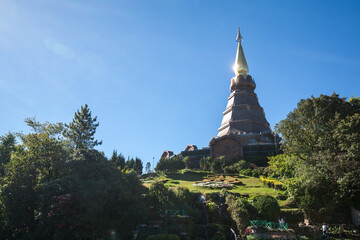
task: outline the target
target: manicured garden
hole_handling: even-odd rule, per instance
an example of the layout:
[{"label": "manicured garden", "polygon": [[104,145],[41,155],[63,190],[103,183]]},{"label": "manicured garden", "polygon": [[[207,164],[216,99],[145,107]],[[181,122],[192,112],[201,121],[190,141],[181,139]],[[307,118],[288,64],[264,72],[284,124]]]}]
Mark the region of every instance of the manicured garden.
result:
[{"label": "manicured garden", "polygon": [[[211,172],[203,171],[181,171],[174,173],[167,173],[157,174],[159,173],[149,174],[147,177],[143,179],[143,185],[150,188],[151,182],[160,181],[164,182],[165,186],[172,188],[179,187],[185,187],[194,192],[198,192],[203,194],[217,192],[224,188],[231,192],[249,196],[262,195],[270,195],[275,197],[282,193],[281,191],[273,188],[268,187],[261,182],[259,178],[236,174],[212,174]],[[279,201],[281,206],[284,201]]]}]

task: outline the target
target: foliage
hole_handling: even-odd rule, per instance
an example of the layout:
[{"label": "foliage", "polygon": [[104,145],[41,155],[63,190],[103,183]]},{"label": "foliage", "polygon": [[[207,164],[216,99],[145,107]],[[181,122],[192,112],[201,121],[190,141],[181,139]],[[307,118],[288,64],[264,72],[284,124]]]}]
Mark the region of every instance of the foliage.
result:
[{"label": "foliage", "polygon": [[81,106],[81,111],[77,110],[71,123],[67,125],[66,123],[66,128],[64,132],[64,136],[68,138],[74,145],[76,149],[92,149],[96,146],[102,144],[102,141],[95,140],[94,136],[96,131],[96,129],[99,125],[97,121],[97,117],[92,118],[90,109],[86,103],[85,106]]},{"label": "foliage", "polygon": [[183,158],[176,156],[169,158],[161,158],[157,164],[155,170],[158,171],[163,171],[168,172],[166,171],[172,172],[183,169],[186,167],[184,162],[183,159]]},{"label": "foliage", "polygon": [[11,159],[4,167],[4,174],[1,180],[0,195],[1,212],[4,220],[3,227],[16,236],[21,236],[27,232],[36,230],[36,218],[35,214],[38,208],[37,201],[38,195],[36,189],[37,186],[46,182],[52,181],[63,175],[65,171],[63,167],[68,153],[61,143],[46,132],[42,131],[38,133],[33,133],[26,135],[21,135],[22,143],[12,155]]},{"label": "foliage", "polygon": [[260,176],[260,180],[261,182],[269,187],[270,187],[281,190],[282,188],[283,190],[283,183],[278,181],[278,180],[269,179],[265,178],[262,176]]},{"label": "foliage", "polygon": [[211,170],[215,173],[219,173],[223,172],[223,167],[224,163],[223,159],[219,158],[215,158],[212,163],[211,166]]},{"label": "foliage", "polygon": [[212,161],[211,157],[203,157],[202,159],[201,157],[200,164],[200,168],[205,171],[209,171],[211,169],[211,165]]},{"label": "foliage", "polygon": [[297,108],[276,126],[277,131],[282,135],[284,155],[277,156],[271,159],[270,168],[276,177],[287,179],[287,183],[290,194],[294,196],[296,201],[299,205],[312,220],[325,221],[331,216],[338,220],[343,219],[338,213],[347,213],[350,206],[360,207],[359,201],[354,200],[360,198],[359,188],[354,182],[359,181],[358,172],[360,165],[360,98],[352,98],[348,101],[334,94],[330,96],[321,95],[317,98],[313,97],[299,102]]},{"label": "foliage", "polygon": [[151,171],[151,163],[149,162],[147,162],[145,168],[146,173],[150,173]]},{"label": "foliage", "polygon": [[283,178],[285,179],[290,178],[294,178],[295,176],[295,171],[301,160],[300,158],[295,155],[278,154],[278,155],[271,157],[269,157],[269,170],[271,171],[271,175],[274,177]]},{"label": "foliage", "polygon": [[224,167],[224,172],[227,173],[238,173],[245,169],[250,169],[250,163],[244,160],[241,160],[231,165]]},{"label": "foliage", "polygon": [[191,163],[191,158],[187,156],[187,158],[186,156],[183,160],[187,169],[190,169],[192,164]]},{"label": "foliage", "polygon": [[143,166],[141,159],[140,159],[136,157],[135,160],[135,162],[134,169],[137,174],[140,175],[142,174]]},{"label": "foliage", "polygon": [[125,165],[125,158],[120,152],[118,155],[116,150],[114,150],[112,156],[109,161],[115,164],[115,166],[119,168],[120,169],[124,169]]},{"label": "foliage", "polygon": [[226,202],[225,202],[228,207],[227,209],[232,219],[236,224],[237,230],[241,233],[243,233],[245,229],[249,224],[251,217],[255,215],[253,214],[255,213],[254,209],[251,205],[246,199],[242,198],[238,199],[234,196],[232,194],[228,194],[226,197]]},{"label": "foliage", "polygon": [[172,202],[175,198],[175,193],[167,188],[168,187],[165,187],[164,183],[160,181],[155,181],[157,182],[152,183],[150,187],[148,196],[150,204],[163,210],[167,207],[169,207]]},{"label": "foliage", "polygon": [[10,161],[12,152],[14,152],[16,142],[15,135],[11,133],[9,133],[4,136],[0,136],[0,176],[4,175],[3,174],[3,171],[4,165],[8,163]]},{"label": "foliage", "polygon": [[[0,181],[0,234],[2,239],[91,239],[102,238],[109,235],[110,230],[116,231],[118,236],[124,239],[129,238],[131,231],[135,226],[147,214],[144,208],[142,194],[144,190],[136,174],[129,174],[121,172],[100,153],[95,150],[78,150],[74,152],[67,140],[61,137],[62,124],[39,123],[32,119],[27,119],[28,124],[35,132],[27,134],[19,134],[21,143],[15,147],[11,147],[11,156],[4,165],[3,176]],[[11,141],[11,146],[16,142]]]},{"label": "foliage", "polygon": [[143,165],[142,166],[142,161],[138,158],[136,157],[135,159],[131,158],[131,159],[129,158],[125,163],[124,169],[128,171],[134,170],[132,171],[134,171],[139,175],[143,174],[142,173]]},{"label": "foliage", "polygon": [[258,215],[260,219],[276,221],[279,218],[280,214],[280,207],[277,201],[274,197],[266,195],[259,195],[252,198],[252,204],[255,208],[257,211]]},{"label": "foliage", "polygon": [[338,122],[359,112],[359,108],[358,104],[352,104],[344,99],[335,94],[331,96],[321,95],[317,98],[313,97],[299,102],[297,107],[294,111],[289,113],[286,119],[282,120],[276,127],[277,131],[281,133],[284,144],[284,150],[288,153],[292,153],[302,158],[306,158],[327,149],[338,150],[334,144],[336,140],[333,136],[334,131],[338,125]]}]

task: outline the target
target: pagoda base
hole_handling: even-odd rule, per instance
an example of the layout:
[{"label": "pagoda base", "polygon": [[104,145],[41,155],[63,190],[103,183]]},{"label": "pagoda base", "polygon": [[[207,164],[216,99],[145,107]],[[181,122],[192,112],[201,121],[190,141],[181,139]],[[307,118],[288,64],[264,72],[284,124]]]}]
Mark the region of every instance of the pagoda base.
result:
[{"label": "pagoda base", "polygon": [[214,158],[224,157],[226,159],[236,158],[248,160],[255,160],[259,158],[264,158],[276,155],[279,143],[275,144],[274,137],[270,132],[266,132],[262,133],[236,134],[230,134],[219,137],[215,137],[209,142],[210,148],[211,157]]}]

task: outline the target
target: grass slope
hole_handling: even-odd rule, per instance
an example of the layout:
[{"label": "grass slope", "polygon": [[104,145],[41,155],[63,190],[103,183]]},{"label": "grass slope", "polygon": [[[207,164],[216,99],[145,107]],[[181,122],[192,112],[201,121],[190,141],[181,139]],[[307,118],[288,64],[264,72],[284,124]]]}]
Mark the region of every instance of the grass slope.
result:
[{"label": "grass slope", "polygon": [[[179,187],[179,186],[188,188],[190,191],[204,193],[219,192],[222,190],[219,188],[209,188],[203,187],[193,186],[194,183],[202,181],[208,177],[209,173],[203,172],[199,172],[193,171],[195,172],[175,173],[170,173],[158,176],[150,179],[156,181],[163,180],[161,181],[166,181],[165,185],[169,187]],[[243,184],[235,185],[229,191],[243,195],[247,195],[251,196],[256,195],[270,195],[275,197],[279,191],[272,188],[269,188],[263,185],[259,179],[259,178],[245,176],[243,175],[236,175],[235,177],[239,179]],[[143,184],[148,187],[152,184],[150,183]]]}]

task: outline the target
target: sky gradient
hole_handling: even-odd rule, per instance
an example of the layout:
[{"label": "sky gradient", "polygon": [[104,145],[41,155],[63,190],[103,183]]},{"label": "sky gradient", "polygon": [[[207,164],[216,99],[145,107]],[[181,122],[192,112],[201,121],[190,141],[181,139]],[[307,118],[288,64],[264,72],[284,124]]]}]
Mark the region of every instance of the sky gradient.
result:
[{"label": "sky gradient", "polygon": [[130,157],[140,157],[145,164],[153,158],[157,161],[165,149],[179,153],[190,143],[204,148],[217,133],[227,101],[230,81],[234,74],[232,70],[237,44],[235,40],[239,25],[244,39],[243,46],[249,69],[257,85],[256,92],[272,128],[295,108],[300,99],[336,92],[342,97],[360,96],[360,1],[291,1],[283,0],[273,1],[153,0],[80,1],[60,0],[36,1],[0,0],[0,136],[8,132],[29,131],[23,120],[28,117],[36,117],[39,122],[71,122],[75,111],[87,103],[100,124],[95,137],[104,143],[97,148],[110,157],[114,149]]}]

